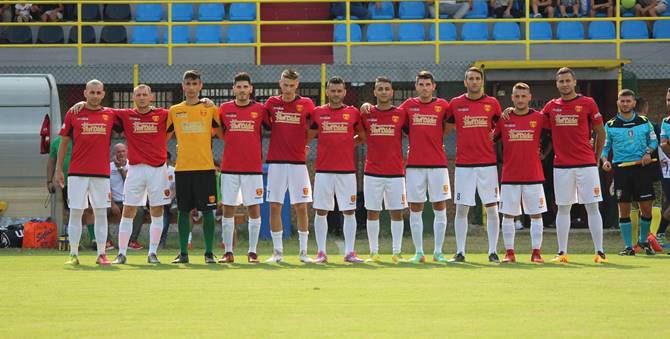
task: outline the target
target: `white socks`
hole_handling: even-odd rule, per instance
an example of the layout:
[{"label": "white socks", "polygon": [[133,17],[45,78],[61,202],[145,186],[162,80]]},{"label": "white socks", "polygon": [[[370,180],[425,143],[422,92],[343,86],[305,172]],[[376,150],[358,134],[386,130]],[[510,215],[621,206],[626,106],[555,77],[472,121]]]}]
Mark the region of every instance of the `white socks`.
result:
[{"label": "white socks", "polygon": [[423,231],[423,227],[422,212],[418,212],[410,211],[410,225],[411,233],[415,248],[415,253],[423,253],[423,239],[422,235]]},{"label": "white socks", "polygon": [[380,223],[379,219],[373,220],[367,219],[367,234],[368,236],[370,253],[378,253],[379,250],[378,247],[380,227]]},{"label": "white socks", "polygon": [[348,253],[354,252],[356,231],[357,226],[355,216],[354,214],[348,215],[344,214],[344,221],[343,228],[345,247],[345,255],[350,254]]},{"label": "white socks", "polygon": [[307,253],[308,241],[309,232],[308,231],[302,232],[304,231],[298,231],[299,243],[300,252],[305,254]]},{"label": "white socks", "polygon": [[271,231],[271,236],[273,244],[273,250],[277,252],[283,253],[283,231],[279,231],[277,232]]},{"label": "white socks", "polygon": [[443,245],[445,238],[446,229],[447,225],[447,220],[446,209],[442,210],[434,210],[434,221],[433,225],[434,233],[434,253],[442,253]]},{"label": "white socks", "polygon": [[78,255],[78,250],[82,232],[82,217],[85,210],[71,208],[70,210],[68,228],[68,238],[70,246],[70,255]]},{"label": "white socks", "polygon": [[497,203],[492,206],[486,207],[487,217],[487,227],[488,241],[489,247],[488,252],[489,254],[497,252],[497,244],[499,236],[499,222],[498,207]]},{"label": "white socks", "polygon": [[567,253],[568,237],[571,225],[570,214],[571,205],[558,205],[558,209],[556,219],[556,228],[558,244],[558,251],[561,252]]},{"label": "white socks", "polygon": [[[93,208],[94,216],[94,230],[96,238],[97,246],[97,251],[98,255],[106,254],[106,241],[108,233],[107,210],[106,208]],[[131,222],[131,231],[132,229],[132,220]]]},{"label": "white socks", "polygon": [[502,220],[502,230],[504,245],[506,250],[514,249],[515,233],[515,229],[514,218],[509,218],[504,216]]},{"label": "white socks", "polygon": [[540,216],[540,218],[536,219],[531,218],[530,234],[531,236],[531,246],[533,250],[540,249],[542,245],[543,235],[543,220]]},{"label": "white socks", "polygon": [[315,214],[314,228],[315,228],[317,247],[319,252],[326,253],[326,243],[328,228],[327,220],[327,216],[322,216]]},{"label": "white socks", "polygon": [[249,243],[249,247],[248,252],[257,253],[257,245],[258,243],[261,224],[261,217],[255,219],[249,218],[248,223]]},{"label": "white socks", "polygon": [[148,254],[157,254],[158,247],[163,229],[163,222],[164,218],[162,214],[161,216],[155,217],[151,216],[151,222],[149,230],[149,247]]},{"label": "white socks", "polygon": [[468,228],[468,218],[469,206],[457,204],[456,207],[455,221],[454,224],[457,249],[457,251],[455,252],[465,254],[465,250],[466,240]]},{"label": "white socks", "polygon": [[224,244],[225,248],[225,252],[233,252],[233,244],[234,222],[234,218],[227,218],[223,217],[222,220],[222,237]]},{"label": "white socks", "polygon": [[392,254],[400,254],[401,252],[403,234],[404,228],[404,224],[403,220],[397,221],[391,221],[392,244]]},{"label": "white socks", "polygon": [[[118,253],[123,255],[127,255],[127,250],[129,241],[133,228],[133,218],[122,217],[119,224],[118,235],[118,246],[119,250]],[[97,240],[97,233],[96,238]]]},{"label": "white socks", "polygon": [[599,210],[598,203],[590,203],[585,205],[586,210],[588,218],[588,223],[594,245],[595,251],[599,251],[604,252],[603,245],[603,225],[601,215]]}]

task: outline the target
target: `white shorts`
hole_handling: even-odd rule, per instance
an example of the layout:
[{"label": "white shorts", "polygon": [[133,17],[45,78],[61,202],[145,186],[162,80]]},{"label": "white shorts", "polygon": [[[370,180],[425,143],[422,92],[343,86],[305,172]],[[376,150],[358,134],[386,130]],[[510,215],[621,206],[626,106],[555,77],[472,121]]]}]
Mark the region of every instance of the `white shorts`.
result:
[{"label": "white shorts", "polygon": [[305,164],[285,164],[273,163],[268,165],[268,173],[266,193],[267,193],[267,200],[271,202],[284,203],[285,194],[288,189],[291,204],[304,203],[312,202],[311,185],[307,168]]},{"label": "white shorts", "polygon": [[68,207],[76,209],[85,209],[89,207],[89,201],[92,208],[96,209],[103,208],[107,208],[111,207],[111,196],[110,179],[101,177],[68,176],[67,184],[68,188]]},{"label": "white shorts", "polygon": [[314,199],[313,208],[321,210],[334,211],[334,196],[337,200],[337,203],[340,211],[347,211],[356,209],[357,187],[356,174],[352,173],[343,174],[335,173],[316,173],[315,177],[314,192]]},{"label": "white shorts", "polygon": [[496,166],[484,166],[482,167],[456,167],[455,172],[455,204],[474,206],[476,205],[475,194],[478,193],[483,205],[499,202],[498,172]]},{"label": "white shorts", "polygon": [[[501,187],[500,213],[515,216],[521,215],[523,213],[527,215],[534,215],[543,213],[547,211],[546,201],[543,186],[542,184],[503,184]],[[523,212],[522,209],[522,203],[523,205]]]},{"label": "white shorts", "polygon": [[593,203],[602,201],[602,191],[600,185],[600,180],[598,170],[594,165],[590,167],[570,168],[554,168],[554,179],[555,199],[557,205],[571,205],[576,203],[583,204]]},{"label": "white shorts", "polygon": [[364,186],[365,208],[374,211],[382,211],[382,200],[385,209],[393,211],[394,210],[401,210],[407,207],[405,188],[405,179],[402,177],[381,177],[364,175]]},{"label": "white shorts", "polygon": [[431,202],[438,202],[447,200],[451,198],[451,189],[448,168],[406,168],[406,175],[407,201],[411,203],[424,203],[426,200],[426,193],[427,191]]},{"label": "white shorts", "polygon": [[229,206],[238,206],[242,204],[245,206],[250,206],[263,203],[263,180],[262,175],[256,174],[242,175],[221,173],[221,186],[222,204]]},{"label": "white shorts", "polygon": [[168,176],[167,166],[155,167],[144,164],[128,165],[128,171],[124,185],[124,205],[133,206],[145,206],[148,198],[150,206],[161,206],[171,203],[170,194],[170,185]]}]

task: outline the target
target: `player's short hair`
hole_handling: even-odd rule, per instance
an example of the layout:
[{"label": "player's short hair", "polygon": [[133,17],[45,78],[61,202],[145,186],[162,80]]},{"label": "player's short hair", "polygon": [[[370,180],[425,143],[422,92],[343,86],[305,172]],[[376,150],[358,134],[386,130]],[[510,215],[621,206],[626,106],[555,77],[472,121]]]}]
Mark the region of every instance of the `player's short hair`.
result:
[{"label": "player's short hair", "polygon": [[476,67],[472,66],[474,67],[469,67],[464,74],[464,77],[467,78],[467,74],[470,72],[473,72],[478,73],[483,79],[484,75],[483,72],[480,68]]},{"label": "player's short hair", "polygon": [[190,80],[201,80],[201,74],[199,71],[195,70],[188,70],[184,73],[183,77],[183,81]]},{"label": "player's short hair", "polygon": [[518,82],[513,86],[513,90],[525,90],[530,91],[530,86],[527,84],[522,82]]},{"label": "player's short hair", "polygon": [[635,92],[629,89],[623,89],[618,93],[618,97],[633,97],[635,100]]},{"label": "player's short hair", "polygon": [[574,78],[576,78],[575,73],[573,70],[567,67],[561,67],[556,73],[556,78],[557,80],[559,76],[565,74],[569,74]]},{"label": "player's short hair", "polygon": [[345,84],[344,79],[338,76],[334,76],[330,78],[327,83],[327,86],[340,84],[344,85]]},{"label": "player's short hair", "polygon": [[281,74],[281,78],[283,78],[291,80],[298,80],[300,76],[300,74],[294,69],[288,68],[290,69],[285,69]]},{"label": "player's short hair", "polygon": [[375,85],[379,83],[389,83],[387,84],[392,85],[392,81],[388,77],[384,76],[378,76],[375,80]]},{"label": "player's short hair", "polygon": [[86,87],[91,86],[100,86],[104,88],[104,84],[99,80],[95,79],[92,79],[86,83]]},{"label": "player's short hair", "polygon": [[144,88],[148,90],[150,94],[152,91],[152,90],[150,86],[145,84],[140,84],[134,88],[133,91],[134,92],[140,89],[144,89]]},{"label": "player's short hair", "polygon": [[421,70],[416,76],[416,83],[418,83],[420,79],[424,79],[431,80],[432,83],[435,83],[435,81],[434,77],[432,73],[426,70]]},{"label": "player's short hair", "polygon": [[252,84],[250,75],[248,73],[244,72],[240,72],[235,75],[234,78],[233,84],[236,84],[237,82],[246,81],[250,84]]}]

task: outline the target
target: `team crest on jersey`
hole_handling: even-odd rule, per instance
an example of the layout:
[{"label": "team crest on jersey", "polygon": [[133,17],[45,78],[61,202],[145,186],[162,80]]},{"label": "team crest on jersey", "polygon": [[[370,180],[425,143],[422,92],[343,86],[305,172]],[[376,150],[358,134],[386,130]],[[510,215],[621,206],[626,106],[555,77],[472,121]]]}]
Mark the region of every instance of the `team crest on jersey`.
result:
[{"label": "team crest on jersey", "polygon": [[208,195],[208,200],[210,204],[212,204],[216,203],[216,196],[212,195],[210,195],[209,197]]},{"label": "team crest on jersey", "polygon": [[109,120],[109,116],[107,114],[103,114],[102,116],[103,120],[107,121]]},{"label": "team crest on jersey", "polygon": [[575,107],[575,111],[578,112],[578,113],[582,111],[583,107],[580,105],[576,105]]},{"label": "team crest on jersey", "polygon": [[483,107],[485,112],[490,112],[492,108],[492,106],[488,104],[485,104]]},{"label": "team crest on jersey", "polygon": [[355,203],[356,201],[356,195],[351,195],[350,199],[352,203]]},{"label": "team crest on jersey", "polygon": [[440,113],[442,110],[442,106],[435,106],[434,108],[435,112]]},{"label": "team crest on jersey", "polygon": [[258,112],[251,112],[250,115],[252,119],[256,119],[258,116]]},{"label": "team crest on jersey", "polygon": [[628,134],[629,137],[632,138],[634,137],[634,131],[631,129],[629,129]]},{"label": "team crest on jersey", "polygon": [[348,121],[350,118],[350,114],[348,113],[344,113],[343,115],[343,119]]},{"label": "team crest on jersey", "polygon": [[257,188],[256,191],[256,195],[260,197],[261,196],[263,195],[263,189],[261,188]]},{"label": "team crest on jersey", "polygon": [[303,190],[303,194],[304,196],[308,196],[310,192],[310,188],[308,187],[304,187]]},{"label": "team crest on jersey", "polygon": [[298,112],[302,112],[303,110],[303,105],[296,105],[296,111]]},{"label": "team crest on jersey", "polygon": [[396,123],[399,121],[399,116],[395,115],[393,117],[392,115],[392,120],[395,124]]},{"label": "team crest on jersey", "polygon": [[201,109],[200,114],[200,115],[204,117],[205,116],[207,115],[207,111],[202,111]]},{"label": "team crest on jersey", "polygon": [[535,128],[537,126],[537,122],[535,121],[530,121],[530,126],[531,128]]},{"label": "team crest on jersey", "polygon": [[164,192],[165,197],[169,197],[170,195],[170,191],[169,189],[165,189]]},{"label": "team crest on jersey", "polygon": [[152,120],[155,122],[158,122],[160,118],[159,116],[152,116]]}]

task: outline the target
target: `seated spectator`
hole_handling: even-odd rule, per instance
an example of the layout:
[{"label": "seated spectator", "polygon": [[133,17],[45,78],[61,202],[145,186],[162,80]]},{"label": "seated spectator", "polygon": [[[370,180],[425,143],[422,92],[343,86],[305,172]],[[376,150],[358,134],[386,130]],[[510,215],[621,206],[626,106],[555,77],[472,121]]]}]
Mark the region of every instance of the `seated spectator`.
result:
[{"label": "seated spectator", "polygon": [[640,17],[655,17],[665,12],[667,8],[667,0],[638,0],[634,8],[635,12],[635,16]]},{"label": "seated spectator", "polygon": [[590,0],[590,16],[595,17],[599,13],[605,13],[608,17],[612,17],[614,8],[612,0]]},{"label": "seated spectator", "polygon": [[515,1],[511,0],[490,0],[490,15],[495,18],[520,18],[522,15],[521,11],[513,7]]},{"label": "seated spectator", "polygon": [[[472,5],[472,0],[439,0],[439,15],[447,15],[451,18],[456,19],[461,19],[467,14],[470,9]],[[436,12],[434,6],[434,1],[430,1],[426,1],[428,10],[430,17],[435,18]]]},{"label": "seated spectator", "polygon": [[553,0],[533,0],[532,4],[533,16],[535,18],[542,18],[543,16],[547,18],[553,18],[554,16],[555,9],[553,4]]},{"label": "seated spectator", "polygon": [[[350,2],[350,16],[355,17],[362,20],[370,18],[370,14],[368,10],[368,2]],[[342,2],[331,3],[331,14],[333,18],[341,17],[345,19],[346,13],[346,3]],[[377,9],[381,7],[381,2],[376,2]]]},{"label": "seated spectator", "polygon": [[0,5],[0,22],[11,22],[13,17],[11,5],[7,4],[3,5]]},{"label": "seated spectator", "polygon": [[29,22],[33,20],[33,13],[37,10],[36,6],[34,6],[31,4],[16,4],[15,7],[15,13],[16,21],[19,22]]},{"label": "seated spectator", "polygon": [[42,13],[40,16],[41,22],[57,22],[62,20],[63,16],[64,6],[61,4],[53,4],[51,5],[42,5],[40,6]]},{"label": "seated spectator", "polygon": [[[561,14],[561,17],[566,18],[571,16],[578,17],[580,16],[580,1],[578,0],[558,0],[559,6],[559,10]],[[572,10],[571,15],[567,15],[567,8],[572,8]]]}]

